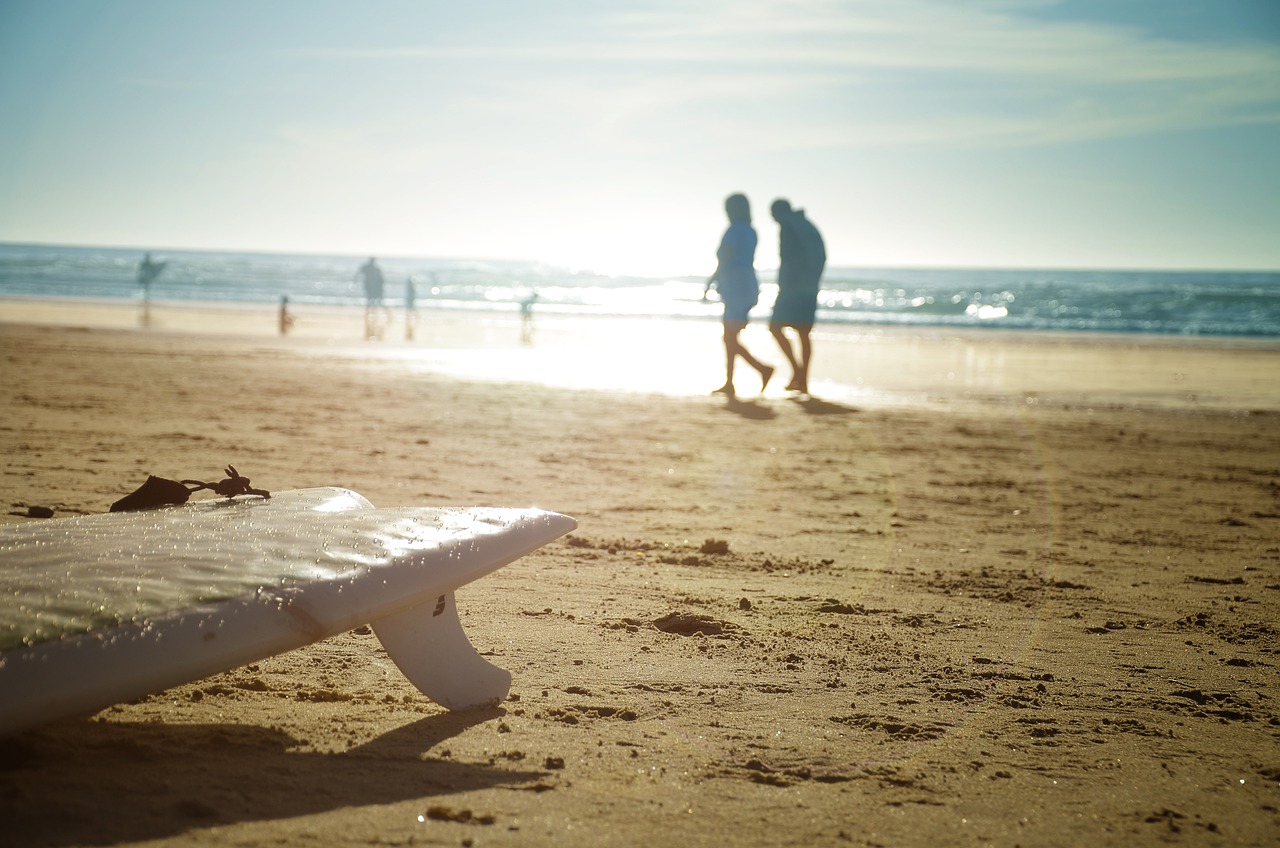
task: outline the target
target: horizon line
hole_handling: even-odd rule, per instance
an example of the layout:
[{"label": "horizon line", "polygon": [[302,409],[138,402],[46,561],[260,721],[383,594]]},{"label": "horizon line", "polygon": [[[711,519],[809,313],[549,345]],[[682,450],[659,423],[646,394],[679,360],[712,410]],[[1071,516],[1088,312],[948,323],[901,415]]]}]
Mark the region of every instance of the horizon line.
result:
[{"label": "horizon line", "polygon": [[[401,253],[354,252],[343,250],[328,252],[286,249],[188,247],[79,243],[52,241],[16,241],[0,238],[0,247],[24,247],[94,249],[147,253],[240,254],[278,256],[350,257],[354,259],[372,257],[382,260],[425,260],[447,262],[479,262],[525,264],[545,267],[577,274],[591,274],[603,277],[627,277],[647,279],[693,277],[705,279],[706,273],[701,272],[670,274],[609,273],[540,259],[459,255],[454,256]],[[1280,266],[1225,266],[1089,265],[933,263],[878,263],[856,264],[828,264],[827,269],[868,270],[945,270],[1115,272],[1211,273],[1241,273],[1280,274]],[[776,265],[757,266],[757,271],[777,271]]]}]

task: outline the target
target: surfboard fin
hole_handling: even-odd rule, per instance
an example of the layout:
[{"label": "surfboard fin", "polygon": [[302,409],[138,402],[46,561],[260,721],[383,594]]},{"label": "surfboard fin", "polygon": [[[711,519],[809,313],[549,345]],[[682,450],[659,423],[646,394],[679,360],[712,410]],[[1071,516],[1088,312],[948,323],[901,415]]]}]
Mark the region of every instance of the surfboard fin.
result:
[{"label": "surfboard fin", "polygon": [[391,659],[411,683],[433,700],[451,710],[469,710],[496,706],[505,699],[510,689],[511,673],[484,660],[471,644],[462,627],[454,600],[454,593],[450,591],[436,600],[374,621],[372,627]]}]

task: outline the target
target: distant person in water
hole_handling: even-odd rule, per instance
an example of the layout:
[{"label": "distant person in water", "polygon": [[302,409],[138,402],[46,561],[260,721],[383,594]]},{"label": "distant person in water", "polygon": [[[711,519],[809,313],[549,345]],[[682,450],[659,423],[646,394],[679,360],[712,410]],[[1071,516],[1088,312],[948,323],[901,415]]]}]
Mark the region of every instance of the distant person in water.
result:
[{"label": "distant person in water", "polygon": [[150,308],[150,296],[151,284],[163,271],[167,263],[162,261],[158,263],[152,259],[151,255],[148,251],[139,265],[137,272],[137,280],[142,289],[142,312],[140,319],[142,326],[149,326],[151,321]]},{"label": "distant person in water", "polygon": [[405,334],[406,340],[413,341],[417,322],[416,299],[416,288],[411,276],[406,278],[404,299],[405,311]]},{"label": "distant person in water", "polygon": [[[812,349],[811,334],[815,318],[820,279],[826,263],[825,245],[819,231],[806,217],[803,210],[793,209],[786,199],[778,199],[771,205],[771,214],[780,227],[778,293],[770,324],[770,330],[792,368],[792,378],[786,390],[807,394]],[[786,333],[787,328],[797,335],[798,350],[794,349]]]},{"label": "distant person in water", "polygon": [[754,255],[758,241],[756,232],[752,226],[748,199],[743,194],[733,194],[725,200],[725,210],[730,223],[717,250],[717,269],[708,279],[704,294],[714,285],[724,306],[723,329],[726,369],[725,383],[713,392],[733,397],[735,393],[734,376],[736,359],[741,358],[760,374],[762,393],[767,386],[775,369],[756,360],[738,338],[748,322],[749,311],[758,303],[759,288],[754,268]]},{"label": "distant person in water", "polygon": [[523,343],[528,344],[532,342],[533,320],[533,306],[539,298],[538,292],[534,291],[520,303],[521,319],[521,339]]},{"label": "distant person in water", "polygon": [[278,314],[278,322],[279,332],[281,336],[285,336],[292,327],[295,322],[295,316],[290,313],[288,307],[289,301],[287,296],[282,296],[281,299]]},{"label": "distant person in water", "polygon": [[390,313],[383,301],[385,283],[383,273],[373,256],[357,270],[356,277],[362,280],[366,298],[365,339],[381,338],[383,328],[376,312],[381,311],[386,319],[390,320]]}]

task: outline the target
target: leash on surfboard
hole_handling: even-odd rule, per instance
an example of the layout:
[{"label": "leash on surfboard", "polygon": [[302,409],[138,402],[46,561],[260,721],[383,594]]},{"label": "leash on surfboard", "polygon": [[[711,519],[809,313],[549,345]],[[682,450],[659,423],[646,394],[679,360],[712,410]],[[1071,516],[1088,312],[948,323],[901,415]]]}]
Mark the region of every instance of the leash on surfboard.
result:
[{"label": "leash on surfboard", "polygon": [[161,506],[185,504],[194,492],[208,490],[229,499],[243,495],[250,495],[268,499],[272,496],[268,490],[252,487],[250,478],[241,475],[230,463],[225,470],[226,478],[213,483],[190,479],[177,481],[150,475],[138,489],[113,503],[109,512],[119,512],[149,509]]}]

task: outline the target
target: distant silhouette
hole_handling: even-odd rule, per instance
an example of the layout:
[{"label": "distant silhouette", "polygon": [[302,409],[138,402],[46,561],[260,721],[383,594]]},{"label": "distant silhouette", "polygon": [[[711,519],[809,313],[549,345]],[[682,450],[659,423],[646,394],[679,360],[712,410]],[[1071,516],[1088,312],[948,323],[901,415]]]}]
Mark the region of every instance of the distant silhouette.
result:
[{"label": "distant silhouette", "polygon": [[[786,199],[777,199],[771,206],[772,217],[778,222],[780,230],[778,285],[779,291],[770,324],[770,330],[792,368],[792,378],[786,389],[808,394],[808,379],[812,352],[811,333],[815,318],[820,279],[826,262],[825,244],[818,230],[805,216],[803,210],[794,210]],[[795,352],[785,331],[788,327],[796,333],[799,350]]]},{"label": "distant silhouette", "polygon": [[714,285],[724,305],[723,331],[726,365],[726,382],[712,393],[735,396],[734,377],[736,359],[740,357],[760,374],[763,393],[775,369],[756,360],[739,340],[739,335],[748,323],[750,310],[757,304],[759,291],[754,265],[754,255],[758,240],[752,224],[748,199],[743,194],[733,194],[725,200],[725,210],[730,223],[717,250],[717,269],[708,279],[704,294]]},{"label": "distant silhouette", "polygon": [[521,319],[521,342],[528,345],[532,342],[533,326],[533,305],[539,298],[538,292],[534,291],[520,303]]},{"label": "distant silhouette", "polygon": [[287,296],[282,296],[280,303],[278,315],[279,334],[284,337],[292,327],[296,319],[288,310],[288,305],[289,301]]},{"label": "distant silhouette", "polygon": [[409,342],[414,339],[415,331],[418,317],[416,307],[416,287],[411,277],[406,277],[404,301],[405,309],[405,337]]},{"label": "distant silhouette", "polygon": [[142,288],[142,312],[140,319],[143,326],[149,326],[151,318],[150,313],[150,297],[151,283],[162,273],[168,262],[157,262],[152,260],[151,254],[147,252],[139,265],[137,272],[137,280]]},{"label": "distant silhouette", "polygon": [[168,263],[166,261],[157,262],[153,260],[150,253],[148,251],[139,265],[137,273],[137,279],[144,291],[144,295],[149,296],[150,286],[153,281],[160,275]]},{"label": "distant silhouette", "polygon": [[[366,297],[365,324],[365,339],[381,339],[384,331],[384,323],[390,321],[391,315],[383,301],[384,291],[384,277],[373,256],[357,270],[356,276],[362,279]],[[378,314],[379,310],[382,314],[382,320]]]}]

